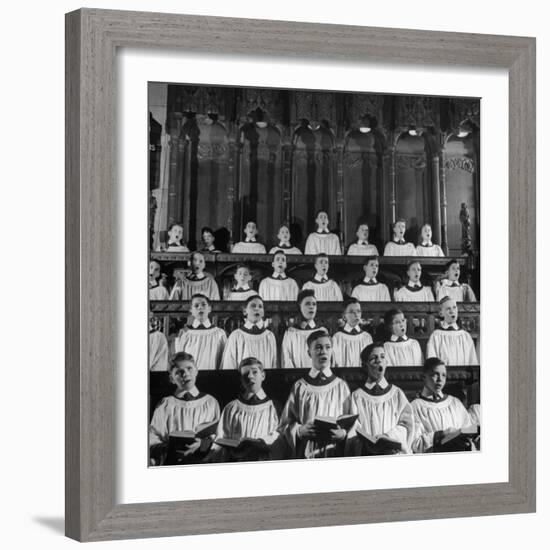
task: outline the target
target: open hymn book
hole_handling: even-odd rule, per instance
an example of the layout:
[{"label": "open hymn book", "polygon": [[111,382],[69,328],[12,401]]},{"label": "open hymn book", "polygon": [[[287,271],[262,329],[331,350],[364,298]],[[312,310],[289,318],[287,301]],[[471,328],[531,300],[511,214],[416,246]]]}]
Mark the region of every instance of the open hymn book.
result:
[{"label": "open hymn book", "polygon": [[223,438],[219,438],[215,440],[216,444],[228,449],[238,450],[242,450],[245,448],[253,448],[257,450],[268,450],[268,445],[264,440],[257,438],[247,438],[237,439]]},{"label": "open hymn book", "polygon": [[360,427],[355,430],[356,431],[364,445],[367,452],[371,454],[383,455],[384,454],[393,454],[402,450],[402,446],[401,442],[383,435],[379,436],[373,436],[369,434]]},{"label": "open hymn book", "polygon": [[218,424],[218,420],[212,422],[202,423],[197,426],[195,430],[187,430],[172,432],[169,437],[170,445],[177,449],[193,443],[197,438],[202,439],[215,434]]},{"label": "open hymn book", "polygon": [[447,451],[468,450],[472,447],[470,442],[480,434],[480,428],[476,425],[472,425],[459,429],[453,430],[442,438],[437,445],[434,445],[434,450],[440,451]]},{"label": "open hymn book", "polygon": [[327,430],[341,428],[347,431],[351,428],[359,416],[356,414],[349,414],[347,415],[342,415],[338,417],[329,417],[319,416],[314,419],[314,425],[319,428]]}]

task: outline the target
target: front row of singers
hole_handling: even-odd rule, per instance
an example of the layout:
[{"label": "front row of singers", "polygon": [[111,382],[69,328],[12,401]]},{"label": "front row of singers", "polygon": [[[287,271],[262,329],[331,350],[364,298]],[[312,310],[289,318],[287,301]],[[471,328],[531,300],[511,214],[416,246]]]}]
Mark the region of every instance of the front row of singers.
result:
[{"label": "front row of singers", "polygon": [[253,357],[244,358],[239,365],[241,393],[221,411],[216,398],[200,392],[196,385],[197,368],[193,356],[183,351],[175,355],[170,368],[170,378],[176,389],[174,394],[163,399],[154,411],[149,434],[151,465],[298,458],[310,458],[476,450],[480,445],[479,404],[467,411],[460,400],[443,392],[446,380],[446,365],[440,358],[432,357],[425,362],[423,369],[424,385],[417,398],[410,402],[400,388],[388,382],[385,377],[387,364],[384,344],[371,343],[361,351],[361,363],[366,372],[366,383],[352,393],[345,381],[331,371],[332,339],[325,331],[315,331],[307,338],[307,349],[312,361],[312,367],[306,375],[294,383],[279,419],[274,403],[261,387],[267,374],[261,361]]},{"label": "front row of singers", "polygon": [[[460,263],[453,259],[446,264],[444,276],[434,282],[434,288],[421,284],[422,266],[419,260],[412,260],[407,265],[407,283],[394,290],[393,300],[397,302],[433,302],[435,293],[437,301],[447,295],[460,302],[476,302],[476,295],[468,284],[460,282]],[[190,258],[190,270],[177,279],[170,292],[161,277],[160,264],[154,260],[150,262],[149,281],[149,296],[151,300],[189,300],[193,294],[200,293],[215,301],[220,300],[220,293],[217,283],[210,273],[205,272],[205,258],[201,252],[193,252]],[[298,282],[287,275],[287,257],[285,251],[278,250],[273,255],[271,264],[273,271],[271,275],[262,279],[257,292],[250,286],[252,278],[249,266],[238,265],[234,274],[234,284],[226,298],[230,301],[240,301],[257,294],[267,301],[295,301],[300,290]],[[338,282],[329,276],[330,260],[328,255],[322,253],[317,255],[314,264],[315,274],[302,285],[302,289],[313,289],[318,301],[343,301],[343,294]],[[379,266],[379,259],[375,256],[366,259],[363,267],[364,277],[351,291],[351,296],[363,301],[385,302],[392,299],[387,285],[378,280]]]},{"label": "front row of singers", "polygon": [[[387,243],[384,248],[384,256],[408,256],[443,257],[444,254],[440,246],[432,242],[432,229],[430,224],[426,223],[421,226],[419,243],[416,247],[412,242],[405,241],[406,223],[405,219],[398,219],[392,225],[392,240]],[[304,251],[305,255],[313,255],[321,253],[332,255],[343,255],[343,250],[339,236],[329,230],[329,217],[327,212],[321,210],[317,212],[315,221],[317,228],[307,238]],[[253,221],[247,221],[244,230],[244,239],[232,245],[231,252],[237,254],[267,254],[267,248],[259,241],[257,224]],[[375,256],[379,255],[377,247],[369,242],[369,226],[363,222],[357,226],[356,234],[357,240],[348,247],[346,255]],[[167,242],[157,248],[157,252],[191,252],[184,242],[183,225],[178,223],[173,223],[167,232],[168,238]],[[271,254],[278,249],[283,249],[287,254],[301,255],[302,251],[291,243],[291,234],[289,226],[283,224],[279,229],[277,235],[277,246],[271,248],[269,252]],[[204,226],[201,230],[202,246],[196,251],[211,253],[221,253],[215,244],[214,229]]]},{"label": "front row of singers", "polygon": [[[257,357],[266,368],[294,368],[311,368],[311,359],[306,346],[307,339],[315,330],[324,329],[316,319],[317,301],[312,289],[300,291],[297,302],[300,321],[286,330],[282,341],[280,358],[278,358],[276,337],[267,327],[264,317],[264,303],[260,296],[251,296],[247,299],[243,310],[245,321],[241,327],[234,330],[227,336],[224,330],[213,325],[210,318],[212,308],[209,299],[202,295],[193,295],[190,305],[191,322],[180,331],[174,342],[174,352],[188,352],[194,357],[198,370],[236,369],[245,357]],[[427,357],[436,356],[451,366],[478,365],[478,359],[475,344],[470,334],[458,326],[458,310],[456,302],[446,296],[439,303],[441,322],[440,327],[432,332],[427,343]],[[344,324],[333,336],[333,367],[359,367],[361,350],[373,341],[372,336],[363,329],[361,302],[355,298],[350,298],[344,304],[342,315]],[[407,337],[407,321],[403,312],[397,308],[386,312],[384,325],[387,335],[384,345],[389,366],[421,366],[424,360],[418,340]],[[165,335],[158,330],[157,321],[152,317],[153,326],[150,335],[150,370],[168,370],[169,345]]]}]

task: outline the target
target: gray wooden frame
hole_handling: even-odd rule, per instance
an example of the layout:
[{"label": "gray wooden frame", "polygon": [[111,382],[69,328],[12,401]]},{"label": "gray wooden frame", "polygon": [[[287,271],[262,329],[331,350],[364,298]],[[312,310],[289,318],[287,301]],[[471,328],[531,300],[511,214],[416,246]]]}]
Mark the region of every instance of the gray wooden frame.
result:
[{"label": "gray wooden frame", "polygon": [[[480,515],[535,512],[535,38],[470,34],[150,13],[83,9],[66,15],[66,490],[66,535],[84,541],[306,527]],[[509,375],[509,481],[505,483],[191,501],[132,504],[115,504],[114,438],[115,376],[117,349],[115,276],[117,261],[114,242],[117,184],[115,173],[115,55],[119,47],[172,48],[216,54],[237,54],[453,65],[506,68],[509,72],[509,283]]]}]

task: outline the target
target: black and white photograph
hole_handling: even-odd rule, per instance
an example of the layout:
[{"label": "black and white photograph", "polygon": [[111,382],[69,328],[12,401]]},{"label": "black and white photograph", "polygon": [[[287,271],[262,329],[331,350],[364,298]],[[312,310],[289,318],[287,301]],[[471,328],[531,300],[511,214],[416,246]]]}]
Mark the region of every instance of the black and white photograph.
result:
[{"label": "black and white photograph", "polygon": [[149,129],[149,466],[445,452],[477,452],[481,451],[480,346],[480,100],[476,98],[236,87],[150,82],[148,87]]}]

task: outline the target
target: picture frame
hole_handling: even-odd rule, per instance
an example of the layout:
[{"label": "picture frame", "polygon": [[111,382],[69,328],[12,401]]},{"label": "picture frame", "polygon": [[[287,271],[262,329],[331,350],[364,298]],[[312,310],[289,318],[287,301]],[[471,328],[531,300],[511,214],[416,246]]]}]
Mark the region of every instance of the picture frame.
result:
[{"label": "picture frame", "polygon": [[[536,506],[535,381],[535,38],[485,35],[152,13],[83,9],[66,15],[66,482],[66,535],[79,541],[90,541],[308,527],[533,512]],[[114,490],[116,485],[114,428],[117,351],[115,284],[117,253],[114,240],[116,206],[115,121],[115,61],[118,49],[126,47],[181,49],[194,52],[333,59],[499,68],[509,71],[509,381],[509,480],[501,483],[431,487],[132,504],[116,504]],[[217,34],[214,43],[204,30]]]}]

